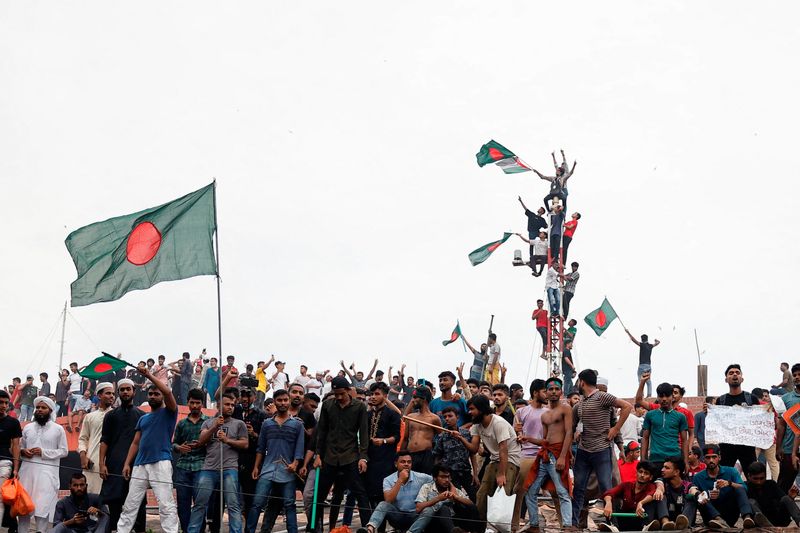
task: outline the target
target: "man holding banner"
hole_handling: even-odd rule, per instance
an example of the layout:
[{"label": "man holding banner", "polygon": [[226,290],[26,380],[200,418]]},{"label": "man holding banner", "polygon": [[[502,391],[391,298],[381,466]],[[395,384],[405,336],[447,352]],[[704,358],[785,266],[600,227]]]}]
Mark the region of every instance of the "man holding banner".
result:
[{"label": "man holding banner", "polygon": [[[759,404],[758,399],[753,398],[751,394],[741,389],[744,379],[740,364],[729,364],[725,372],[725,381],[729,388],[729,392],[717,398],[716,405],[723,406],[750,406]],[[744,472],[752,462],[756,461],[755,446],[741,443],[719,443],[722,456],[721,461],[722,466],[734,466],[738,459]],[[709,420],[707,418],[706,442],[715,442],[708,434]]]}]

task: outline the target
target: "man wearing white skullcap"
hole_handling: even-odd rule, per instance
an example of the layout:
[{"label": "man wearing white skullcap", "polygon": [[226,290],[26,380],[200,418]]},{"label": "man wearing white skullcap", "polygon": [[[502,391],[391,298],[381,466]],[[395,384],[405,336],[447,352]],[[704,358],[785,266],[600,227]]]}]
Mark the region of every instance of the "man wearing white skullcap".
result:
[{"label": "man wearing white skullcap", "polygon": [[23,428],[20,446],[22,463],[19,474],[20,481],[32,498],[36,510],[31,514],[19,517],[19,531],[27,532],[30,528],[31,516],[36,517],[36,531],[48,531],[48,522],[52,522],[56,504],[58,500],[60,458],[67,457],[68,451],[66,433],[63,427],[55,422],[56,403],[48,397],[39,396],[34,401],[34,421]]},{"label": "man wearing white skullcap", "polygon": [[100,494],[103,481],[99,474],[99,451],[102,432],[103,420],[115,402],[115,391],[113,383],[107,382],[100,382],[96,388],[96,395],[98,399],[98,408],[85,416],[82,425],[78,441],[78,450],[84,475],[87,481],[87,493],[92,494]]}]

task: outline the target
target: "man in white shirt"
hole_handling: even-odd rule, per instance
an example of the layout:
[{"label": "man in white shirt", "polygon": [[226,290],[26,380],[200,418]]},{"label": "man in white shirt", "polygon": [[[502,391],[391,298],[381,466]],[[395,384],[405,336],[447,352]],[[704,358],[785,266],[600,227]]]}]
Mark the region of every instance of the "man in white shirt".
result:
[{"label": "man in white shirt", "polygon": [[285,362],[280,361],[276,361],[275,364],[276,371],[273,374],[270,380],[271,388],[273,392],[277,390],[287,390],[288,386],[289,379],[288,374],[284,371],[285,367]]},{"label": "man in white shirt", "polygon": [[68,377],[69,385],[69,391],[70,395],[69,400],[69,410],[73,411],[75,403],[82,395],[82,386],[84,379],[78,372],[79,370],[77,363],[70,363],[70,373]]},{"label": "man in white shirt", "polygon": [[114,384],[107,382],[97,384],[96,393],[99,401],[98,409],[86,415],[83,420],[78,441],[78,449],[83,470],[87,483],[87,491],[92,494],[100,494],[103,481],[99,474],[99,451],[104,417],[111,409],[116,399]]},{"label": "man in white shirt", "polygon": [[301,385],[308,393],[307,384],[312,380],[311,376],[307,376],[308,368],[306,365],[300,365],[300,373],[292,382]]},{"label": "man in white shirt", "polygon": [[[643,423],[643,417],[646,411],[643,407],[637,406],[634,413],[631,413],[620,429],[620,435],[625,445],[632,441],[638,442],[641,435]],[[619,416],[619,410],[617,410],[617,416]]]},{"label": "man in white shirt", "polygon": [[554,262],[547,272],[545,283],[551,316],[560,316],[560,292],[559,277],[560,271],[557,263]]}]

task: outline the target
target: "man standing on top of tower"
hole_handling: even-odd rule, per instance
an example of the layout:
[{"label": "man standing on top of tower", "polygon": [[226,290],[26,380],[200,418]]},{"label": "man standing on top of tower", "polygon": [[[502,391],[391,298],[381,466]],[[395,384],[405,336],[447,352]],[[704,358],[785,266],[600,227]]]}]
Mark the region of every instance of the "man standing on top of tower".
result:
[{"label": "man standing on top of tower", "polygon": [[[639,364],[637,372],[637,379],[641,379],[643,373],[652,371],[651,360],[652,349],[660,344],[660,340],[656,339],[651,345],[648,341],[648,335],[644,334],[641,335],[641,341],[637,341],[633,336],[628,329],[624,329],[631,341],[639,347]],[[647,389],[647,397],[652,396],[652,384],[649,378],[646,383]]]},{"label": "man standing on top of tower", "polygon": [[573,236],[577,228],[578,221],[581,217],[580,213],[576,212],[571,215],[571,220],[565,223],[564,227],[563,240],[563,261],[566,265],[567,262],[568,248],[571,242]]},{"label": "man standing on top of tower", "polygon": [[549,209],[548,202],[556,197],[560,198],[563,204],[563,208],[566,209],[568,192],[566,187],[567,181],[573,174],[578,161],[573,162],[572,170],[568,168],[565,155],[563,149],[561,151],[563,161],[560,166],[556,163],[554,151],[552,154],[554,163],[556,170],[556,175],[553,177],[542,175],[539,171],[532,169],[540,178],[550,182],[550,193],[544,199],[545,208]]}]

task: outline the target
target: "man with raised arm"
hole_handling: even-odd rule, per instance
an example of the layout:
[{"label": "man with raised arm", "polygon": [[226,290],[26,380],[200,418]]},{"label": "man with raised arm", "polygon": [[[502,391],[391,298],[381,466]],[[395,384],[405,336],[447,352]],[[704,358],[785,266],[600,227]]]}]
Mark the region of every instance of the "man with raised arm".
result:
[{"label": "man with raised arm", "polygon": [[[651,356],[653,348],[659,345],[661,343],[657,338],[652,344],[648,342],[648,335],[644,334],[641,335],[641,341],[637,341],[627,328],[625,330],[631,341],[639,347],[639,365],[637,371],[637,379],[641,379],[642,375],[646,372],[651,374],[652,370]],[[650,379],[646,380],[647,390],[647,397],[652,397],[652,384]]]},{"label": "man with raised arm", "polygon": [[[574,161],[570,170],[563,150],[561,152],[563,161],[561,165],[556,165],[555,176],[545,176],[535,169],[531,169],[542,179],[550,182],[550,193],[544,199],[545,208],[549,209],[548,202],[557,197],[561,199],[564,209],[566,209],[568,192],[567,187],[567,181],[573,174],[578,161]],[[553,158],[555,163],[555,154],[552,153]]]},{"label": "man with raised arm", "polygon": [[172,490],[172,436],[176,425],[178,410],[176,400],[166,382],[156,378],[145,366],[140,364],[136,370],[152,382],[147,391],[150,412],[139,419],[136,426],[136,433],[126,458],[122,473],[123,477],[130,481],[130,487],[117,526],[118,533],[129,533],[133,529],[140,505],[145,497],[147,488],[151,488],[158,502],[161,528],[167,533],[178,533],[179,527],[177,509]]}]

